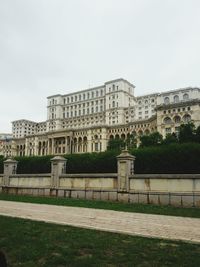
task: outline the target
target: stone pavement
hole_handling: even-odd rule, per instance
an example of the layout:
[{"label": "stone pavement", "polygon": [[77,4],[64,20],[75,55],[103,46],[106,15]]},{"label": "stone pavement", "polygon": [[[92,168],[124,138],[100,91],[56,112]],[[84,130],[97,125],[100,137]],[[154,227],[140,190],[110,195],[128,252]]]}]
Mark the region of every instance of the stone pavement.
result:
[{"label": "stone pavement", "polygon": [[132,235],[169,239],[177,240],[181,240],[200,243],[200,219],[192,218],[158,215],[124,212],[96,209],[72,207],[57,206],[53,205],[37,204],[26,203],[7,201],[0,201],[0,215],[22,218],[58,224],[75,226],[85,228]]}]

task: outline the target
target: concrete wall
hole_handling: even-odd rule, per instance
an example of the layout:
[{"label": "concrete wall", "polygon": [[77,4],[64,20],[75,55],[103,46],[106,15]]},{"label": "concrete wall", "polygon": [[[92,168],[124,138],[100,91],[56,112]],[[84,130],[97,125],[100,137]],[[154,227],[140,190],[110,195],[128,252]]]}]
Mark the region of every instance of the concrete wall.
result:
[{"label": "concrete wall", "polygon": [[187,193],[191,193],[199,192],[200,194],[200,175],[198,174],[144,174],[138,175],[134,174],[136,175],[130,177],[129,182],[130,180],[130,191],[141,192],[170,192],[183,193],[183,192]]},{"label": "concrete wall", "polygon": [[16,175],[10,176],[9,182],[9,186],[12,187],[29,187],[33,188],[42,187],[50,187],[51,185],[51,175],[49,174],[19,174],[21,175]]},{"label": "concrete wall", "polygon": [[9,186],[1,186],[2,180],[2,176],[0,176],[0,191],[11,194],[43,196],[49,196],[97,200],[112,201],[116,201],[134,203],[169,205],[187,207],[200,207],[200,174],[191,175],[179,174],[145,174],[130,176],[129,179],[130,191],[120,191],[117,187],[117,174],[64,174],[59,177],[59,188],[52,188],[51,183],[51,178],[50,174],[22,174],[20,175],[14,175],[10,176]]},{"label": "concrete wall", "polygon": [[93,199],[117,201],[136,203],[158,204],[180,206],[184,207],[189,206],[200,207],[200,174],[143,174],[139,175],[134,173],[134,163],[135,157],[131,156],[127,150],[123,150],[121,154],[117,156],[118,166],[118,173],[90,174],[66,174],[66,159],[59,156],[54,157],[51,161],[51,174],[16,174],[17,166],[17,161],[10,159],[4,160],[4,176],[0,175],[0,192],[15,194],[49,196],[74,198]]},{"label": "concrete wall", "polygon": [[59,182],[60,188],[79,189],[85,190],[90,189],[94,189],[103,190],[108,189],[112,190],[113,189],[117,189],[117,174],[113,174],[109,173],[111,174],[69,174],[63,175],[59,177]]}]

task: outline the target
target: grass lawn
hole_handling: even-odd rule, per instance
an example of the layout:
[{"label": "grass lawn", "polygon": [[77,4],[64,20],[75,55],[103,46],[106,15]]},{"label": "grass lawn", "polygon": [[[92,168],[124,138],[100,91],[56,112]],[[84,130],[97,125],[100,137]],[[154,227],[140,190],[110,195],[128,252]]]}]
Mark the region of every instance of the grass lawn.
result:
[{"label": "grass lawn", "polygon": [[200,208],[184,208],[168,206],[161,206],[146,204],[136,204],[126,203],[102,201],[90,200],[72,199],[68,198],[43,197],[25,196],[20,195],[16,195],[0,194],[0,200],[14,201],[34,203],[57,205],[67,206],[82,207],[112,210],[130,212],[135,212],[153,214],[157,214],[188,217],[200,218]]},{"label": "grass lawn", "polygon": [[47,223],[8,217],[0,216],[0,247],[6,255],[10,267],[53,267],[76,266],[97,266],[101,267],[106,266],[112,267],[115,266],[120,267],[131,266],[149,267],[180,266],[200,266],[200,245],[181,242],[130,236],[126,235],[102,232],[94,230],[90,230],[82,229],[66,226],[49,224]]}]

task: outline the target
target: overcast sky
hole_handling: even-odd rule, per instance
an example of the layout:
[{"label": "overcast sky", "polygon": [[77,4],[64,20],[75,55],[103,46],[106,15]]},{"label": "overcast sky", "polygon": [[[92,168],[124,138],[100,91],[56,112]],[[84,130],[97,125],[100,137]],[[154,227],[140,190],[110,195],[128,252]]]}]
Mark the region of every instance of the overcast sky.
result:
[{"label": "overcast sky", "polygon": [[191,86],[200,86],[200,0],[194,0],[49,0],[0,0],[0,132],[11,132],[11,121],[22,118],[37,121],[46,120],[46,97],[53,94],[66,94],[70,92],[104,84],[106,81],[122,77],[133,83],[136,87],[135,92],[136,96],[144,94]]}]

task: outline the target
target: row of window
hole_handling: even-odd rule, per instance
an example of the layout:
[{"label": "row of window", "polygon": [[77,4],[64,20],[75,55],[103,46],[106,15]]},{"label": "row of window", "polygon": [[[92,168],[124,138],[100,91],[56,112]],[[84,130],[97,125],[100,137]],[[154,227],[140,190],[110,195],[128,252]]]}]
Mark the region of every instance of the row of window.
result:
[{"label": "row of window", "polygon": [[[170,127],[166,128],[165,129],[165,133],[167,134],[171,134],[172,132],[172,128]],[[175,133],[178,134],[180,130],[180,127],[175,127]]]},{"label": "row of window", "polygon": [[164,114],[169,113],[170,115],[171,112],[175,113],[183,111],[187,111],[185,110],[189,111],[192,109],[189,107],[184,108],[186,107],[182,108],[181,108],[169,110],[168,111],[164,110],[163,113]]},{"label": "row of window", "polygon": [[140,106],[143,102],[144,104],[155,103],[155,99],[152,98],[151,100],[146,100],[148,99],[144,100],[139,100],[138,103]]},{"label": "row of window", "polygon": [[67,118],[81,116],[87,115],[100,112],[103,112],[103,106],[98,107],[97,105],[96,108],[93,107],[81,110],[68,112],[64,113],[66,112],[63,112],[63,118]]},{"label": "row of window", "polygon": [[[180,100],[179,96],[177,95],[176,94],[173,98],[173,102],[176,103],[178,103]],[[167,104],[171,103],[170,102],[170,98],[169,97],[165,97],[164,99],[164,103]],[[183,100],[186,101],[189,99],[189,95],[186,93],[184,94],[183,95]]]},{"label": "row of window", "polygon": [[163,120],[164,123],[166,124],[170,124],[174,122],[177,123],[181,123],[182,120],[184,123],[190,122],[188,121],[191,121],[191,116],[189,114],[185,114],[187,115],[184,115],[182,119],[181,118],[180,116],[175,116],[173,119],[169,117],[165,117]]},{"label": "row of window", "polygon": [[75,102],[80,101],[88,100],[95,97],[103,96],[104,94],[104,92],[102,88],[100,91],[95,91],[94,93],[94,91],[81,94],[69,97],[63,99],[63,103],[66,104],[67,102],[67,104]]},{"label": "row of window", "polygon": [[[62,108],[64,109],[68,109],[66,110],[70,109],[83,108],[87,106],[88,108],[91,104],[92,107],[95,103],[96,105],[101,104],[103,104],[104,100],[103,102],[103,99],[98,100],[89,102],[88,102],[81,104],[75,105],[64,107]],[[53,111],[53,107],[52,109],[49,110],[52,111]]]}]

